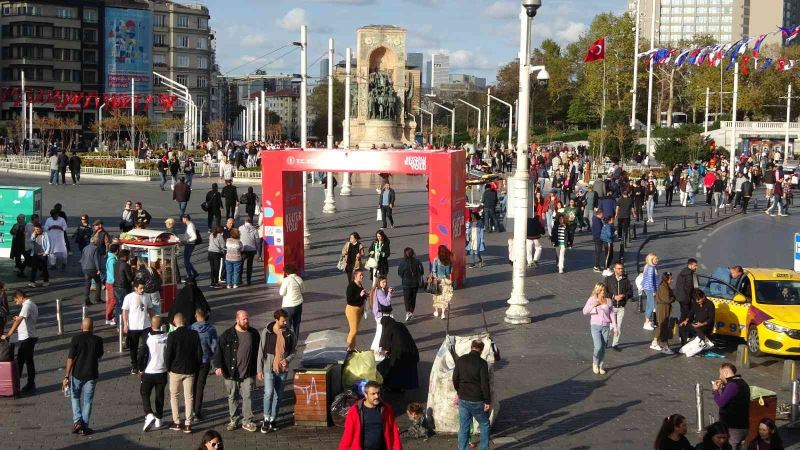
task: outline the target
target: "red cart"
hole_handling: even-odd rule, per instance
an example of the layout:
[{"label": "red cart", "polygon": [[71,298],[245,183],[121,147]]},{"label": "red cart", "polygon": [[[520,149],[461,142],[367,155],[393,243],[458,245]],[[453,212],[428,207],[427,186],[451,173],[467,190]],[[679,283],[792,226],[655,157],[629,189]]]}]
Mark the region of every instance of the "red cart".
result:
[{"label": "red cart", "polygon": [[152,267],[151,263],[155,262],[161,281],[161,313],[169,310],[177,294],[177,258],[180,241],[178,237],[169,232],[149,229],[134,229],[120,235],[120,241],[122,248],[130,250],[131,254],[131,260],[138,260],[142,258]]}]

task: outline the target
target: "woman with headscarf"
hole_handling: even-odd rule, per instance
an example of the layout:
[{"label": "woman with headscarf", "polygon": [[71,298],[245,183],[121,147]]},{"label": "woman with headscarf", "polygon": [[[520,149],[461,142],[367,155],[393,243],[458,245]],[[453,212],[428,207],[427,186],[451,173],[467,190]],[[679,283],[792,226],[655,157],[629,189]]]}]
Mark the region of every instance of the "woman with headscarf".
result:
[{"label": "woman with headscarf", "polygon": [[200,308],[210,314],[210,307],[203,293],[194,281],[189,280],[178,293],[169,310],[168,317],[169,323],[172,323],[174,315],[180,312],[187,322],[187,327],[196,321],[195,316],[196,309]]},{"label": "woman with headscarf", "polygon": [[385,315],[381,318],[382,333],[381,331],[380,346],[381,352],[385,355],[385,359],[378,365],[378,369],[385,380],[383,386],[390,390],[418,389],[419,385],[417,366],[419,362],[419,352],[414,340],[406,326],[402,323],[395,321],[391,316]]}]

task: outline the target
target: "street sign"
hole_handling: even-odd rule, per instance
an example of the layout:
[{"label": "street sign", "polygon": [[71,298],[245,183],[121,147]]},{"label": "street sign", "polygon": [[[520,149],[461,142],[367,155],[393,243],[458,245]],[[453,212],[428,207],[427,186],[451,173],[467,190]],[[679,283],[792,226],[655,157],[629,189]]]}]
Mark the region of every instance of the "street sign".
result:
[{"label": "street sign", "polygon": [[800,273],[800,233],[795,233],[794,238],[794,270]]}]

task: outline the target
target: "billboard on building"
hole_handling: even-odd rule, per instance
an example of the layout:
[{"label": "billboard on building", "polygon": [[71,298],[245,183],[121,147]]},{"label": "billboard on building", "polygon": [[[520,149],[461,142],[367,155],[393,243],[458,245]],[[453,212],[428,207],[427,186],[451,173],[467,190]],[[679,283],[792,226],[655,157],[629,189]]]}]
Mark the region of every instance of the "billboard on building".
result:
[{"label": "billboard on building", "polygon": [[151,92],[152,86],[152,18],[150,10],[106,7],[105,12],[105,57],[104,84],[106,93],[117,93],[130,92],[131,79],[135,79],[135,89],[137,93]]}]

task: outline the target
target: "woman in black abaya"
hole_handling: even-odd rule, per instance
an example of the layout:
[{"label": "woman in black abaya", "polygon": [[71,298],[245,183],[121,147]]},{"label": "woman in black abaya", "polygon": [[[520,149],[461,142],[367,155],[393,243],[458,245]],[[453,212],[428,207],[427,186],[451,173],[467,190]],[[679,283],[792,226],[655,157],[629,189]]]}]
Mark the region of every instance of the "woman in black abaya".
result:
[{"label": "woman in black abaya", "polygon": [[385,358],[377,367],[384,379],[384,386],[390,390],[418,389],[419,385],[417,366],[419,359],[418,349],[413,338],[405,325],[396,321],[390,316],[383,316],[381,320],[382,330],[380,341],[380,347],[385,354]]}]

